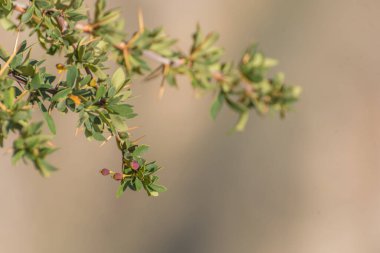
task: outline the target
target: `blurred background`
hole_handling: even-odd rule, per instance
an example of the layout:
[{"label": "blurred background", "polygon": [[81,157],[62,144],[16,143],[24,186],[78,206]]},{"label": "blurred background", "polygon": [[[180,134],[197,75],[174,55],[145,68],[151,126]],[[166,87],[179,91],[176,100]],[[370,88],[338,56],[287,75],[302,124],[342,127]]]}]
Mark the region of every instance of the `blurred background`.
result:
[{"label": "blurred background", "polygon": [[[197,0],[189,1],[167,0],[110,0],[110,7],[120,6],[126,20],[127,30],[131,32],[137,28],[137,8],[142,7],[147,27],[163,26],[170,36],[179,38],[179,47],[187,51],[196,22],[200,22],[204,31],[218,31],[222,36],[219,44],[226,49],[226,60],[237,60],[250,43],[257,42],[267,55],[279,59],[281,64],[278,69],[285,72],[289,83],[301,85],[304,91],[301,100],[286,119],[253,117],[244,133],[231,135],[226,134],[236,119],[234,114],[225,109],[214,123],[208,114],[212,96],[196,99],[186,79],[181,80],[180,89],[167,89],[163,99],[158,101],[159,80],[136,83],[134,104],[140,117],[132,123],[141,126],[135,137],[146,134],[144,142],[152,147],[147,158],[158,161],[164,168],[160,173],[161,180],[170,190],[157,198],[147,198],[144,193],[127,192],[121,199],[115,199],[116,183],[100,176],[97,171],[103,167],[119,168],[119,154],[112,142],[99,149],[99,143],[85,141],[83,136],[74,137],[77,118],[55,113],[58,124],[58,134],[54,142],[61,148],[50,160],[61,169],[50,178],[45,180],[30,166],[10,166],[10,154],[2,150],[0,156],[0,252],[8,253],[127,252],[150,253],[256,252],[275,253],[380,253],[380,112],[380,59],[379,55],[380,35],[380,2],[376,0],[286,0]],[[15,40],[2,30],[0,36],[1,44],[10,50]],[[40,59],[42,53],[36,48],[35,52]],[[53,65],[56,59],[47,59]]]}]

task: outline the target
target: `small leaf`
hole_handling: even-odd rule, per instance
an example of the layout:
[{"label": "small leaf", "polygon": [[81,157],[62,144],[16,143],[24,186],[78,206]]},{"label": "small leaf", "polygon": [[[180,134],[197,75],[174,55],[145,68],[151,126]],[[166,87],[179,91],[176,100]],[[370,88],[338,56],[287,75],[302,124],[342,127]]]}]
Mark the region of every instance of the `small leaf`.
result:
[{"label": "small leaf", "polygon": [[238,121],[235,127],[235,131],[236,131],[240,132],[244,130],[249,118],[249,111],[243,111],[245,112],[241,113]]},{"label": "small leaf", "polygon": [[72,92],[72,89],[71,88],[68,88],[64,89],[55,94],[52,98],[53,101],[57,101],[64,98],[66,99],[68,95]]},{"label": "small leaf", "polygon": [[151,184],[150,186],[149,184],[149,188],[150,188],[156,192],[160,193],[163,192],[167,191],[167,188],[163,186],[155,184]]},{"label": "small leaf", "polygon": [[128,181],[122,181],[122,183],[120,184],[116,193],[116,198],[120,198],[126,189],[128,184]]},{"label": "small leaf", "polygon": [[74,9],[77,9],[81,7],[83,3],[83,0],[72,0],[71,5]]},{"label": "small leaf", "polygon": [[14,165],[25,155],[25,151],[23,150],[21,150],[19,151],[12,156],[12,164]]},{"label": "small leaf", "polygon": [[127,125],[125,121],[122,117],[118,116],[119,115],[110,114],[111,121],[115,128],[120,132],[126,132],[128,129]]},{"label": "small leaf", "polygon": [[95,8],[96,6],[95,11],[95,15],[97,21],[102,15],[103,15],[105,7],[105,0],[97,0],[96,3]]},{"label": "small leaf", "polygon": [[14,87],[11,87],[5,92],[4,97],[4,103],[7,108],[12,108],[14,104],[15,98],[15,91]]},{"label": "small leaf", "polygon": [[112,86],[115,88],[116,92],[117,92],[122,88],[126,81],[126,76],[124,70],[122,68],[118,68],[113,75],[111,81]]},{"label": "small leaf", "polygon": [[132,106],[131,106],[127,104],[121,104],[119,105],[111,105],[107,106],[107,108],[115,113],[121,115],[119,116],[128,117],[133,114],[134,114],[133,111]]},{"label": "small leaf", "polygon": [[106,141],[106,138],[103,136],[104,135],[98,132],[93,132],[92,134],[95,140],[100,141]]},{"label": "small leaf", "polygon": [[222,92],[221,91],[215,99],[212,105],[211,110],[210,112],[213,119],[215,120],[222,107],[224,99],[224,96]]},{"label": "small leaf", "polygon": [[40,73],[36,74],[32,79],[31,84],[31,88],[35,90],[39,89],[43,83]]},{"label": "small leaf", "polygon": [[33,4],[32,6],[28,7],[25,13],[22,15],[21,20],[23,23],[27,23],[28,22],[32,19],[35,8]]},{"label": "small leaf", "polygon": [[74,66],[70,66],[67,71],[66,81],[67,81],[68,86],[72,87],[76,84],[76,80],[78,76],[78,69]]},{"label": "small leaf", "polygon": [[58,170],[56,168],[43,159],[37,159],[35,163],[37,168],[44,177],[48,177],[50,174],[50,172]]},{"label": "small leaf", "polygon": [[100,85],[96,93],[95,101],[96,100],[98,100],[103,97],[106,93],[106,89],[104,85],[102,85],[104,84]]},{"label": "small leaf", "polygon": [[134,151],[133,150],[133,155],[136,156],[141,156],[141,155],[149,150],[149,146],[145,145],[141,145],[137,147],[136,147]]},{"label": "small leaf", "polygon": [[134,184],[135,182],[135,185],[136,191],[142,190],[141,189],[143,186],[143,184],[139,178],[136,178]]},{"label": "small leaf", "polygon": [[47,123],[48,126],[50,131],[55,135],[56,133],[56,128],[55,123],[53,119],[49,113],[48,112],[44,112],[43,115],[44,118]]},{"label": "small leaf", "polygon": [[40,109],[43,113],[43,116],[48,126],[50,131],[55,135],[56,133],[56,128],[55,123],[53,119],[42,102],[39,102],[38,105]]}]

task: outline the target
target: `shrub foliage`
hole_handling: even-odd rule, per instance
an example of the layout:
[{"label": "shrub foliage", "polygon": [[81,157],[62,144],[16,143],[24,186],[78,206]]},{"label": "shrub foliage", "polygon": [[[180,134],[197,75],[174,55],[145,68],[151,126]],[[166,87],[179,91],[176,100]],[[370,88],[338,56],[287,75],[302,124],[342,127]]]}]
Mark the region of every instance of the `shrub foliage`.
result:
[{"label": "shrub foliage", "polygon": [[[211,114],[214,119],[224,105],[235,112],[239,118],[233,130],[242,131],[248,120],[251,110],[262,116],[274,112],[283,117],[300,95],[300,87],[285,84],[284,75],[280,73],[270,77],[268,71],[276,65],[278,61],[266,57],[254,44],[246,50],[238,64],[220,61],[224,51],[216,45],[218,33],[203,34],[198,25],[192,37],[192,47],[186,52],[175,48],[176,40],[167,36],[162,28],[150,29],[145,27],[141,12],[139,12],[139,26],[136,32],[130,36],[124,32],[123,22],[118,9],[107,9],[105,0],[97,0],[94,13],[90,15],[82,0],[33,0],[25,4],[9,0],[0,0],[0,22],[4,29],[18,34],[13,51],[8,52],[2,48],[0,54],[2,62],[0,70],[0,146],[3,147],[4,141],[10,133],[16,133],[16,138],[13,142],[13,163],[30,161],[43,176],[47,176],[56,168],[47,161],[47,156],[56,150],[50,139],[56,134],[55,124],[51,115],[55,110],[64,113],[72,112],[78,115],[78,129],[83,129],[86,139],[107,142],[114,138],[121,155],[121,169],[116,172],[108,169],[102,169],[101,174],[110,176],[119,183],[118,196],[128,189],[135,191],[144,189],[149,196],[156,196],[166,189],[158,183],[157,171],[161,168],[154,162],[148,161],[142,156],[149,148],[130,138],[133,128],[128,126],[126,121],[137,116],[129,102],[132,93],[130,82],[138,76],[144,75],[146,79],[160,78],[160,95],[162,95],[166,86],[177,86],[177,77],[183,75],[189,78],[193,89],[215,93],[215,98],[211,106]],[[44,60],[31,58],[32,45],[18,39],[20,32],[28,32],[30,36],[36,36],[41,47],[45,50],[47,55],[61,55],[65,57],[65,62],[56,62],[56,73],[48,73]],[[44,115],[44,122],[33,122],[32,112],[38,110]],[[110,74],[107,69],[110,59],[116,61],[119,67],[114,73]],[[42,127],[45,122],[51,133],[47,134],[42,131]]]}]

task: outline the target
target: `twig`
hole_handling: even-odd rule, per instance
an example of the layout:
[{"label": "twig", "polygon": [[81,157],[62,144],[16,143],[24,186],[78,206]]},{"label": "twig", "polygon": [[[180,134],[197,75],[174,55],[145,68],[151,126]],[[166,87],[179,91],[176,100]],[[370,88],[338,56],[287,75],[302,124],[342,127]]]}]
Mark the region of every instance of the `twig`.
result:
[{"label": "twig", "polygon": [[5,71],[9,66],[9,65],[12,61],[13,59],[16,55],[18,48],[17,50],[18,44],[18,43],[20,32],[18,31],[15,43],[13,52],[7,61],[1,69],[0,72],[0,77],[2,76]]},{"label": "twig", "polygon": [[138,13],[138,20],[139,28],[139,32],[141,35],[144,31],[144,22],[142,10],[143,9],[139,8]]}]

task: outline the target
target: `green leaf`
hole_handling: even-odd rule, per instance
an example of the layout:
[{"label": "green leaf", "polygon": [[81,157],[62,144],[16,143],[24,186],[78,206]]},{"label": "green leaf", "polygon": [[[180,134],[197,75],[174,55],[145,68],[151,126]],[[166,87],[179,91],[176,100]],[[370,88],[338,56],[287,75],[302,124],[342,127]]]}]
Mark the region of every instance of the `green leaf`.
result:
[{"label": "green leaf", "polygon": [[14,69],[21,65],[23,60],[23,55],[24,54],[20,53],[16,55],[13,59],[10,64],[10,68],[13,69]]},{"label": "green leaf", "polygon": [[81,7],[83,3],[83,0],[72,0],[71,2],[71,6],[75,9],[77,9]]},{"label": "green leaf", "polygon": [[30,21],[32,19],[35,8],[33,4],[32,6],[29,6],[26,11],[21,17],[21,21],[24,23],[26,23]]},{"label": "green leaf", "polygon": [[0,25],[6,30],[11,30],[17,27],[16,26],[10,19],[3,17],[5,18],[1,18],[0,21]]},{"label": "green leaf", "polygon": [[44,118],[47,123],[48,126],[50,131],[55,135],[56,133],[56,128],[55,123],[53,119],[49,113],[48,112],[44,112],[43,115]]},{"label": "green leaf", "polygon": [[41,9],[45,9],[53,7],[52,6],[52,2],[48,0],[36,0],[34,1],[37,7]]},{"label": "green leaf", "polygon": [[124,71],[123,68],[118,68],[113,75],[111,81],[112,86],[115,88],[116,92],[117,93],[123,86],[126,82],[126,76]]},{"label": "green leaf", "polygon": [[247,108],[243,105],[236,102],[235,102],[229,98],[227,97],[229,96],[225,96],[226,101],[230,108],[239,113],[243,113],[243,112],[247,111]]},{"label": "green leaf", "polygon": [[40,88],[43,83],[41,76],[41,74],[39,73],[35,75],[32,79],[31,84],[31,88],[34,90],[36,90]]},{"label": "green leaf", "polygon": [[133,155],[136,156],[141,156],[141,155],[149,150],[149,146],[145,145],[141,145],[137,147],[136,147],[134,151],[133,150]]},{"label": "green leaf", "polygon": [[106,5],[105,0],[98,0],[96,1],[95,16],[96,20],[97,20],[101,17],[102,17],[104,12],[105,6]]},{"label": "green leaf", "polygon": [[106,93],[106,89],[104,85],[102,85],[104,84],[100,85],[96,93],[95,101],[96,99],[96,101],[103,97]]},{"label": "green leaf", "polygon": [[16,69],[21,72],[22,75],[29,76],[33,76],[35,73],[35,71],[33,67],[34,66],[28,65],[24,66],[20,66]]},{"label": "green leaf", "polygon": [[40,109],[43,113],[43,116],[48,126],[50,131],[55,135],[56,133],[56,128],[55,123],[53,119],[49,113],[48,112],[46,108],[42,103],[43,102],[39,102],[38,104]]},{"label": "green leaf", "polygon": [[127,125],[125,121],[122,117],[118,115],[110,114],[111,122],[113,124],[117,131],[122,132],[126,132],[128,129]]},{"label": "green leaf", "polygon": [[128,185],[128,181],[127,180],[123,180],[125,181],[121,181],[123,182],[120,184],[116,193],[116,198],[120,198],[126,189]]},{"label": "green leaf", "polygon": [[222,107],[224,99],[224,96],[222,92],[221,91],[215,99],[212,105],[210,112],[213,119],[215,120]]},{"label": "green leaf", "polygon": [[17,152],[12,156],[12,164],[14,165],[25,155],[25,151],[23,150],[21,150]]},{"label": "green leaf", "polygon": [[69,67],[68,67],[66,79],[68,86],[73,87],[75,86],[78,75],[78,70],[75,66],[71,66]]},{"label": "green leaf", "polygon": [[122,104],[118,105],[118,104],[116,105],[111,105],[107,106],[108,109],[115,113],[121,115],[119,116],[128,117],[133,114],[134,114],[133,111],[132,106],[131,106],[127,104]]},{"label": "green leaf", "polygon": [[151,184],[150,186],[149,184],[149,188],[150,188],[156,192],[160,193],[163,192],[167,191],[167,188],[163,186],[155,184]]},{"label": "green leaf", "polygon": [[240,132],[244,130],[249,118],[249,111],[248,110],[241,113],[238,121],[235,127],[235,131]]},{"label": "green leaf", "polygon": [[136,177],[134,184],[135,184],[136,191],[138,191],[142,189],[143,188],[143,184],[140,179]]},{"label": "green leaf", "polygon": [[103,136],[104,135],[98,132],[93,132],[92,134],[95,140],[100,141],[106,141],[106,138]]},{"label": "green leaf", "polygon": [[79,82],[80,86],[83,86],[87,84],[91,81],[92,78],[91,75],[88,75],[86,76]]},{"label": "green leaf", "polygon": [[211,33],[207,35],[202,45],[203,50],[204,49],[208,49],[215,44],[215,42],[219,39],[219,35],[216,33]]},{"label": "green leaf", "polygon": [[56,168],[43,159],[37,159],[35,162],[36,166],[44,177],[48,177],[50,174],[50,172],[58,170]]},{"label": "green leaf", "polygon": [[67,88],[65,89],[64,89],[55,94],[52,98],[52,101],[57,101],[64,98],[65,99],[66,99],[68,95],[72,92],[72,89],[71,88]]},{"label": "green leaf", "polygon": [[4,103],[7,108],[12,108],[14,104],[15,98],[15,89],[12,87],[11,87],[5,92],[4,97]]}]

